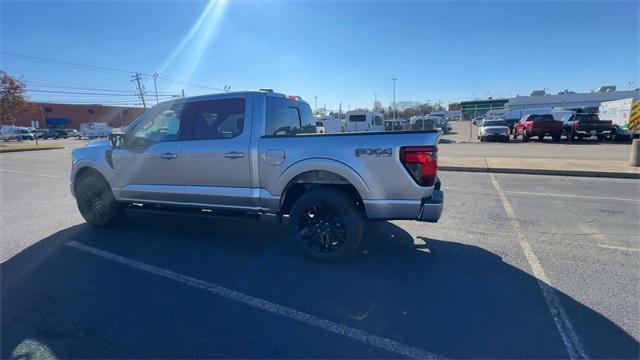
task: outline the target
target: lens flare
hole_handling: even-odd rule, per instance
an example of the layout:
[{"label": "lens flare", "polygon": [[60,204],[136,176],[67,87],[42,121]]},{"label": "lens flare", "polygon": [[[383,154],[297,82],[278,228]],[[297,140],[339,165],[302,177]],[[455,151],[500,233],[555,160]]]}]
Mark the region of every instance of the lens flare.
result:
[{"label": "lens flare", "polygon": [[226,8],[227,0],[210,0],[204,10],[189,31],[157,71],[161,74],[167,71],[177,72],[178,79],[186,82],[190,81],[193,74],[200,63],[205,52],[210,44],[215,40]]}]

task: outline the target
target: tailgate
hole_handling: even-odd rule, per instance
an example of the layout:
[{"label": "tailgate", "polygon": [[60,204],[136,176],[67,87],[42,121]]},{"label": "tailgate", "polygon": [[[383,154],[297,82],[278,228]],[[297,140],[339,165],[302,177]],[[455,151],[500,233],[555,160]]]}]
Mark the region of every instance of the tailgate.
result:
[{"label": "tailgate", "polygon": [[537,121],[533,123],[533,129],[543,131],[557,131],[562,129],[563,125],[563,123],[559,121],[551,120],[549,121]]},{"label": "tailgate", "polygon": [[580,123],[580,130],[589,131],[604,131],[611,130],[612,126],[612,122],[610,121],[600,121],[596,122],[586,122]]}]

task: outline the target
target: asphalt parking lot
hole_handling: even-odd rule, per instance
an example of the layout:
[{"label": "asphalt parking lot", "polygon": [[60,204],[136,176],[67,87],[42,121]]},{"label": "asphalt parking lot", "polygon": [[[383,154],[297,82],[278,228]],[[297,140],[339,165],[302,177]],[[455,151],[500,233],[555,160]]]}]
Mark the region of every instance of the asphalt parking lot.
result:
[{"label": "asphalt parking lot", "polygon": [[[368,223],[361,251],[347,263],[328,265],[304,259],[286,237],[285,227],[266,216],[259,221],[192,218],[133,213],[122,228],[95,230],[83,222],[68,191],[69,149],[0,154],[1,237],[1,358],[20,358],[50,355],[60,358],[256,358],[364,358],[433,357],[466,358],[638,358],[640,334],[640,236],[640,182],[636,180],[580,178],[554,176],[441,172],[445,197],[445,213],[438,224],[401,221]],[[83,144],[75,140],[67,140],[74,146]]]},{"label": "asphalt parking lot", "polygon": [[[535,138],[526,143],[516,141],[511,138],[509,143],[497,142],[480,142],[477,138],[477,127],[473,126],[469,129],[469,121],[451,122],[454,131],[441,137],[439,147],[441,155],[456,157],[466,156],[477,157],[503,157],[526,158],[556,159],[593,160],[618,160],[627,161],[629,157],[630,146],[629,142],[599,141],[594,138],[589,138],[578,141],[569,142],[564,139],[559,142],[554,142],[548,137],[541,141]],[[471,131],[471,138],[469,143],[469,135]]]}]

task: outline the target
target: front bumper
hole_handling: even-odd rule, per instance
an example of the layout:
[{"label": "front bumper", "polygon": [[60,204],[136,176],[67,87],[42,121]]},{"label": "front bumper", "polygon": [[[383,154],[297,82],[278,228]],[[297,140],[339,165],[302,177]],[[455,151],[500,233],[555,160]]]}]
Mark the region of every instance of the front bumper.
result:
[{"label": "front bumper", "polygon": [[483,136],[485,140],[508,140],[509,138],[509,134],[507,133],[493,133],[491,134],[485,134],[481,136]]}]

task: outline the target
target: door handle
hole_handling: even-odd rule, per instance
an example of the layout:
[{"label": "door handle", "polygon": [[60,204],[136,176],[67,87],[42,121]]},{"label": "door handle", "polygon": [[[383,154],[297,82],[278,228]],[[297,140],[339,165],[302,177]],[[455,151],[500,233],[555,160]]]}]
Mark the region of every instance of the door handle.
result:
[{"label": "door handle", "polygon": [[177,158],[177,154],[173,153],[164,153],[159,156],[163,159],[169,160]]},{"label": "door handle", "polygon": [[240,152],[232,151],[224,154],[224,157],[227,158],[233,159],[242,158],[244,157],[244,154]]}]

